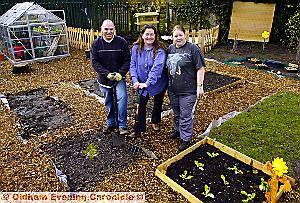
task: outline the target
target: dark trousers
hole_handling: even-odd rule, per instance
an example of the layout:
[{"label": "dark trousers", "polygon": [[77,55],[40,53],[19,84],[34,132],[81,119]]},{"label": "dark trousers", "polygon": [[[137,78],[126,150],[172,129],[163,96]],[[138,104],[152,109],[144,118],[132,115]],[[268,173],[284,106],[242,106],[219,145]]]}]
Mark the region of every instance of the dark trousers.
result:
[{"label": "dark trousers", "polygon": [[[141,94],[140,98],[139,105],[138,105],[136,117],[135,121],[135,125],[134,130],[135,128],[135,133],[138,134],[142,132],[146,132],[146,111],[147,103],[149,99],[149,94],[145,95],[147,96],[142,96]],[[152,111],[151,123],[156,124],[161,122],[161,116],[163,101],[166,90],[163,90],[162,92],[154,96],[154,105]]]},{"label": "dark trousers", "polygon": [[194,118],[194,114],[196,106],[196,95],[182,95],[174,94],[173,92],[169,91],[169,97],[173,112],[174,116],[174,131],[176,131],[180,133],[180,138],[184,141],[191,141],[193,132]]}]

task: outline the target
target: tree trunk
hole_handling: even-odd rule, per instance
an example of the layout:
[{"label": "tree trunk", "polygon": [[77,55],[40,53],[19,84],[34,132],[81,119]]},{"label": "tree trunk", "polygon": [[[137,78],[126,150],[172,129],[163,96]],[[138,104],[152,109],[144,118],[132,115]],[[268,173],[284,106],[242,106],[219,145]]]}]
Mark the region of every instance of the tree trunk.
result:
[{"label": "tree trunk", "polygon": [[296,61],[299,62],[300,62],[300,38],[298,44],[297,48]]}]

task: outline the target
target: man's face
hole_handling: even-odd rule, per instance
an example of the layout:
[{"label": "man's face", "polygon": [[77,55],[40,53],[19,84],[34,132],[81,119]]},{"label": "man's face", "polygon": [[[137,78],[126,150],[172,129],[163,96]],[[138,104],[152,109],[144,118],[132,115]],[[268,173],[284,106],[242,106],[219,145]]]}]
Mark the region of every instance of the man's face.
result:
[{"label": "man's face", "polygon": [[101,30],[103,37],[107,40],[111,40],[113,38],[115,31],[115,27],[113,23],[111,22],[104,22],[102,26],[101,25]]}]

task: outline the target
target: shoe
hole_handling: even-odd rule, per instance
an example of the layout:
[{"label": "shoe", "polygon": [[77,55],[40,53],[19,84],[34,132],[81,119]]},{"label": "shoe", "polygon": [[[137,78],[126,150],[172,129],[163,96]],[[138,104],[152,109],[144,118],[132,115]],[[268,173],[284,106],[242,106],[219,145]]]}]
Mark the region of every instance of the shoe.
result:
[{"label": "shoe", "polygon": [[181,143],[179,147],[179,150],[182,151],[186,149],[190,146],[191,142],[189,141],[185,141],[181,140]]},{"label": "shoe", "polygon": [[128,137],[133,138],[140,138],[141,137],[141,133],[136,133],[134,132],[130,134],[129,133]]},{"label": "shoe", "polygon": [[152,127],[154,131],[156,131],[160,130],[159,124],[152,124]]},{"label": "shoe", "polygon": [[107,126],[107,127],[103,129],[103,133],[105,134],[109,134],[115,130],[115,127],[113,126]]},{"label": "shoe", "polygon": [[170,137],[168,138],[175,139],[180,137],[180,133],[177,131],[173,131],[173,133],[169,136]]},{"label": "shoe", "polygon": [[127,129],[125,128],[119,128],[119,133],[120,135],[124,135],[129,133]]}]

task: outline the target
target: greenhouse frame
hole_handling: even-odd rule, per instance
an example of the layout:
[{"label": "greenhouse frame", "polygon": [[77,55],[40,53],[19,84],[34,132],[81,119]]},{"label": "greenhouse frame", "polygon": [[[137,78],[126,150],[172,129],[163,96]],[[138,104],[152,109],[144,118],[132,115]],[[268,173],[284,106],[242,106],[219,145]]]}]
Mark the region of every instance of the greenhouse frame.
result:
[{"label": "greenhouse frame", "polygon": [[33,2],[26,2],[22,3],[18,3],[0,17],[0,50],[13,65],[26,64],[38,61],[46,61],[51,59],[69,56],[69,48],[67,32],[67,28],[65,20],[65,14],[64,10],[48,10]]}]

